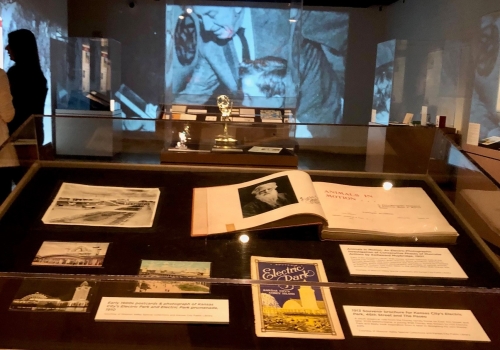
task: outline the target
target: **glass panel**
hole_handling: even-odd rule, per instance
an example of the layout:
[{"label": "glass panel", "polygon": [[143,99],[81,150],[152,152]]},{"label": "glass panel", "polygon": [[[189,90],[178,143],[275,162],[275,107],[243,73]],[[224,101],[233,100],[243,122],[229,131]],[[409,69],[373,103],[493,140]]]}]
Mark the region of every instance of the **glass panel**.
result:
[{"label": "glass panel", "polygon": [[[248,282],[205,282],[211,292],[200,294],[163,292],[159,293],[139,292],[137,288],[137,280],[119,280],[93,279],[89,276],[75,276],[71,278],[52,276],[44,279],[6,277],[0,278],[0,297],[5,306],[0,312],[0,319],[4,325],[0,330],[0,346],[14,348],[14,347],[54,349],[64,347],[91,347],[97,349],[137,346],[152,348],[164,348],[167,341],[169,347],[188,349],[245,349],[250,347],[264,349],[280,347],[293,348],[303,348],[317,345],[323,349],[348,349],[364,347],[368,340],[372,346],[387,349],[397,349],[417,344],[428,349],[442,349],[443,341],[419,339],[395,339],[391,337],[357,337],[352,335],[352,331],[345,317],[347,306],[358,306],[364,310],[375,307],[384,307],[388,313],[402,307],[409,313],[421,313],[418,319],[399,320],[386,315],[385,322],[412,324],[414,332],[426,321],[425,312],[459,312],[463,310],[470,310],[491,342],[481,344],[488,348],[497,348],[500,344],[495,317],[500,303],[500,297],[496,291],[476,291],[447,288],[430,290],[395,288],[381,288],[373,289],[369,286],[340,284],[321,289],[321,296],[331,295],[335,307],[328,307],[330,318],[325,318],[320,311],[325,310],[323,302],[317,311],[302,307],[290,309],[291,302],[306,304],[306,293],[296,293],[300,289],[320,289],[317,284],[292,282],[285,286],[269,280],[262,287],[267,290],[279,290],[284,287],[290,291],[283,301],[275,294],[276,304],[265,304],[264,333],[285,331],[314,336],[342,332],[345,339],[341,340],[288,339],[285,332],[277,337],[257,337],[254,321],[256,317],[253,306],[252,293],[258,289],[260,284]],[[216,324],[197,321],[192,323],[180,322],[157,322],[95,321],[100,304],[104,304],[103,297],[113,298],[122,317],[132,318],[139,314],[145,317],[158,311],[161,306],[176,303],[201,303],[228,302],[229,323]],[[193,281],[173,279],[153,282],[173,288]],[[474,342],[463,342],[453,341],[453,349],[469,349]],[[331,323],[336,312],[340,320],[340,326],[328,327],[326,323]],[[439,338],[442,328],[438,326],[432,336]],[[436,316],[431,322],[440,323]],[[107,307],[108,316],[113,308]],[[297,301],[290,296],[297,294]],[[281,306],[288,299],[287,307]]]}]

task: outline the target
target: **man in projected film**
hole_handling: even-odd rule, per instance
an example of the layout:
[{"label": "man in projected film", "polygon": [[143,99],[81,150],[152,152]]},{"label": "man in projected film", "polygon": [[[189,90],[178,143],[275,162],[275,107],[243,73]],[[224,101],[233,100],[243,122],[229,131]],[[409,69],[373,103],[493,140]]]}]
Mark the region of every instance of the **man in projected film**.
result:
[{"label": "man in projected film", "polygon": [[[297,104],[297,115],[300,122],[325,123],[337,123],[342,121],[342,107],[341,95],[342,89],[339,85],[339,80],[326,56],[321,43],[308,39],[296,30],[296,22],[290,22],[291,11],[272,8],[252,8],[217,6],[195,6],[191,8],[199,20],[202,41],[198,47],[199,56],[193,72],[184,88],[176,98],[176,103],[205,104],[211,97],[221,94],[228,94],[237,101],[242,98],[239,73],[239,67],[247,61],[272,56],[286,60],[288,72],[286,82],[285,107],[293,107]],[[256,107],[271,107],[273,103],[266,105],[252,105]],[[344,41],[347,36],[347,20],[345,20],[345,34]]]},{"label": "man in projected film", "polygon": [[472,97],[470,121],[481,125],[480,132],[480,138],[482,139],[487,137],[500,136],[500,88],[499,84],[500,78],[500,11],[481,17],[481,25],[475,52],[476,59],[475,80],[474,88]]}]

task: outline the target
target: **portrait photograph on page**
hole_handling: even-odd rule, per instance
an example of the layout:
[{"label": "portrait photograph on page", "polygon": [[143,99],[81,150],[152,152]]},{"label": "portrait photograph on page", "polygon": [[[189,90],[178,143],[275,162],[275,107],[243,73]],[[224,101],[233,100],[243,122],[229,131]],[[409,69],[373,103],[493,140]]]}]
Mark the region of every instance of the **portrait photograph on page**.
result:
[{"label": "portrait photograph on page", "polygon": [[246,218],[265,213],[288,205],[298,203],[298,201],[288,176],[285,175],[256,184],[238,189],[243,218]]}]

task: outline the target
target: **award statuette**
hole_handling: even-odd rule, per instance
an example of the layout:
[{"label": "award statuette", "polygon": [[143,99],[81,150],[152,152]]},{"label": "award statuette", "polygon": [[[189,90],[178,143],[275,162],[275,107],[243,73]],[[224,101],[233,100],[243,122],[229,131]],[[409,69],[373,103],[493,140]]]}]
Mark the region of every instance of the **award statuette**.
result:
[{"label": "award statuette", "polygon": [[224,123],[224,129],[223,134],[217,136],[215,140],[215,144],[214,149],[234,149],[236,145],[237,140],[231,136],[228,132],[228,123],[227,123],[230,119],[233,104],[230,100],[226,95],[221,95],[217,97],[217,103],[218,107],[221,112],[221,119]]},{"label": "award statuette", "polygon": [[188,150],[188,148],[187,143],[191,141],[190,126],[186,123],[182,132],[178,132],[178,136],[180,141],[176,144],[175,148],[179,150]]}]

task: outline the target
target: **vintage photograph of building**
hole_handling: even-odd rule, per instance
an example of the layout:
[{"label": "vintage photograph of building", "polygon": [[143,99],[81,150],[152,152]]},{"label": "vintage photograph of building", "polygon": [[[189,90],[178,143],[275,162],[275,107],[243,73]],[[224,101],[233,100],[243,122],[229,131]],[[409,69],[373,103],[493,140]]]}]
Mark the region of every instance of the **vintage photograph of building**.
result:
[{"label": "vintage photograph of building", "polygon": [[10,306],[11,310],[31,311],[52,312],[89,312],[89,305],[96,288],[96,282],[91,281],[73,280],[59,280],[25,279],[23,282]]},{"label": "vintage photograph of building", "polygon": [[45,241],[40,248],[35,257],[31,265],[46,266],[56,266],[79,267],[102,267],[109,243],[95,242],[65,242]]},{"label": "vintage photograph of building", "polygon": [[[210,278],[210,262],[180,261],[142,260],[139,275],[151,276],[156,276],[164,278],[188,277],[197,278]],[[142,280],[137,282],[137,284],[135,292],[146,293],[209,293],[210,289],[208,283],[199,282],[181,281],[157,280]]]}]

